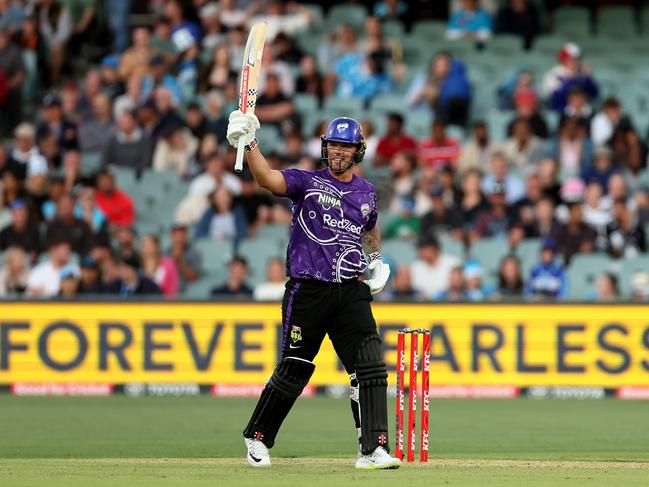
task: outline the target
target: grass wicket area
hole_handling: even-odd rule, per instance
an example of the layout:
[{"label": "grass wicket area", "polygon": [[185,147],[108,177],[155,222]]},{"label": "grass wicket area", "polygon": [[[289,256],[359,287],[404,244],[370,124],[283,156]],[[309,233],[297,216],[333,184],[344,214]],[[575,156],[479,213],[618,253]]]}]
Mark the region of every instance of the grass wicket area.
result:
[{"label": "grass wicket area", "polygon": [[256,400],[252,399],[220,399],[209,397],[22,398],[4,395],[0,397],[0,486],[75,486],[267,485],[401,485],[442,485],[473,486],[519,485],[534,486],[622,486],[649,485],[649,420],[646,402],[608,400],[592,401],[564,400],[431,400],[430,441],[431,462],[427,464],[406,464],[398,471],[360,472],[353,469],[356,451],[355,432],[347,399],[314,398],[299,400],[278,437],[276,446],[271,452],[274,466],[266,470],[247,468],[241,431]]}]

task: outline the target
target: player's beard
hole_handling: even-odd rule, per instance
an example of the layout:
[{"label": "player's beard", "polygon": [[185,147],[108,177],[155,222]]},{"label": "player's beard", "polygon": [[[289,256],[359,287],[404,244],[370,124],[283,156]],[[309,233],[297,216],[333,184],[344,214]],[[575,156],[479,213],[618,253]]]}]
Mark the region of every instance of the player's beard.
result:
[{"label": "player's beard", "polygon": [[340,174],[344,173],[353,166],[352,158],[353,160],[353,155],[351,155],[345,160],[344,156],[333,157],[329,157],[329,168],[332,172],[336,174]]}]

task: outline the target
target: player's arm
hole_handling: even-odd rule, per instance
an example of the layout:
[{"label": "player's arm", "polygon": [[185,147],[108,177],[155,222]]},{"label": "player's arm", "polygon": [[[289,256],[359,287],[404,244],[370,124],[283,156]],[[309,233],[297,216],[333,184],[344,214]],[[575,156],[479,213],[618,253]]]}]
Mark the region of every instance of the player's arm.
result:
[{"label": "player's arm", "polygon": [[365,233],[363,237],[363,248],[367,256],[368,263],[368,269],[370,272],[370,278],[364,282],[369,286],[371,294],[379,293],[386,285],[390,274],[390,267],[382,261],[380,250],[381,235],[379,225],[375,224],[373,228]]},{"label": "player's arm", "polygon": [[259,122],[255,115],[250,113],[244,115],[240,110],[235,110],[230,114],[227,132],[227,138],[230,144],[234,147],[238,147],[239,140],[243,137],[247,148],[245,153],[248,164],[255,179],[260,186],[276,194],[281,195],[285,194],[287,187],[285,179],[283,175],[280,171],[272,169],[256,144],[255,133],[260,126]]}]

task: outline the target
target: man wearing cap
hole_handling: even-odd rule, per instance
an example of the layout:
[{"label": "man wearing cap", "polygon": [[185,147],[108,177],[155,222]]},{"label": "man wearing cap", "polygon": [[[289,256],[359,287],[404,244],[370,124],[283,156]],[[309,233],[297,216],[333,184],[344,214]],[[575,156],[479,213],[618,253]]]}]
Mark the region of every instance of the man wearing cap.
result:
[{"label": "man wearing cap", "polygon": [[29,220],[29,213],[25,200],[17,199],[11,205],[12,220],[11,225],[0,231],[0,251],[4,251],[11,247],[19,247],[29,254],[31,261],[35,262],[38,255],[41,249],[40,235],[38,226],[33,224]]},{"label": "man wearing cap", "polygon": [[525,296],[537,299],[561,299],[565,297],[567,293],[567,274],[564,267],[556,261],[557,249],[557,243],[554,238],[548,237],[543,241],[541,253],[541,260],[531,270],[530,275],[526,283],[524,292]]},{"label": "man wearing cap", "polygon": [[80,277],[78,267],[71,265],[67,265],[60,270],[60,289],[58,293],[58,296],[65,299],[72,299],[77,297],[79,293]]},{"label": "man wearing cap", "polygon": [[73,149],[78,149],[78,137],[76,124],[66,119],[62,109],[62,102],[59,96],[54,94],[49,94],[44,97],[42,104],[42,120],[37,127],[37,139],[39,140],[49,135],[53,135],[58,142],[60,153]]},{"label": "man wearing cap", "polygon": [[142,89],[141,98],[144,99],[150,97],[154,90],[159,87],[166,87],[172,94],[172,98],[176,104],[180,102],[182,98],[181,91],[175,77],[168,72],[168,67],[164,57],[161,55],[153,55],[150,60],[148,73],[142,81]]},{"label": "man wearing cap", "polygon": [[31,296],[43,296],[47,297],[57,295],[60,289],[61,275],[61,271],[66,265],[70,265],[70,255],[71,251],[69,243],[62,241],[51,241],[48,246],[49,259],[34,267],[28,276],[27,294]]},{"label": "man wearing cap", "polygon": [[81,294],[97,295],[105,292],[105,287],[101,279],[101,274],[98,262],[90,255],[86,255],[81,261],[80,281],[79,284],[78,293]]},{"label": "man wearing cap", "polygon": [[106,289],[107,293],[118,295],[125,298],[130,296],[153,295],[160,295],[162,292],[156,283],[141,273],[140,268],[140,259],[136,256],[119,258],[117,262],[117,271],[118,279],[109,284]]}]

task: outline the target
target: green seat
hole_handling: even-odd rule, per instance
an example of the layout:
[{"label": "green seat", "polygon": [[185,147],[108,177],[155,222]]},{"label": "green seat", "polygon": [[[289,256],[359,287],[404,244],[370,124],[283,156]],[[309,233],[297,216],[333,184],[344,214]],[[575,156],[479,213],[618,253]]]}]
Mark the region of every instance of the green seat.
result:
[{"label": "green seat", "polygon": [[132,168],[121,166],[114,166],[111,170],[115,177],[115,181],[118,187],[122,189],[127,188],[132,188],[136,183],[137,185],[135,172]]},{"label": "green seat", "polygon": [[207,238],[197,240],[193,243],[202,256],[202,265],[203,271],[207,274],[222,274],[226,272],[227,266],[233,255],[233,243],[229,241],[218,241]]},{"label": "green seat", "polygon": [[150,219],[146,218],[146,219],[137,219],[134,225],[137,233],[140,238],[145,235],[151,234],[157,236],[161,235],[161,226],[156,222]]},{"label": "green seat", "polygon": [[574,300],[583,300],[587,298],[589,294],[593,294],[596,290],[596,282],[599,275],[607,271],[611,268],[612,260],[608,255],[604,254],[592,253],[594,254],[576,254],[572,259],[568,271],[568,298]]},{"label": "green seat", "polygon": [[95,174],[100,170],[103,160],[102,154],[98,153],[93,153],[85,152],[81,154],[81,171],[84,176],[91,176]]},{"label": "green seat", "polygon": [[267,239],[270,241],[280,242],[280,248],[284,247],[288,241],[290,229],[290,225],[274,224],[265,224],[259,228],[256,237],[259,239]]},{"label": "green seat", "polygon": [[406,113],[405,125],[405,132],[418,139],[423,138],[429,138],[431,134],[431,128],[433,119],[433,115],[429,112],[419,111],[411,111]]},{"label": "green seat", "polygon": [[518,244],[515,250],[516,255],[519,259],[521,264],[521,272],[524,279],[528,276],[533,266],[539,261],[542,241],[538,238],[532,239],[525,239]]},{"label": "green seat", "polygon": [[515,116],[513,112],[493,110],[486,114],[486,120],[489,128],[489,132],[494,141],[503,142],[507,137],[507,128],[509,123]]},{"label": "green seat", "polygon": [[619,282],[621,293],[623,298],[627,298],[631,296],[631,280],[634,273],[643,271],[645,272],[649,272],[649,253],[632,258],[623,259],[620,266]]},{"label": "green seat", "polygon": [[584,36],[590,34],[590,14],[587,8],[576,6],[565,6],[556,10],[553,17],[554,31],[556,33],[572,36]]},{"label": "green seat", "polygon": [[358,98],[348,97],[330,96],[324,101],[323,110],[327,112],[337,113],[360,112],[364,109],[362,100]]},{"label": "green seat", "polygon": [[315,113],[318,109],[319,103],[318,99],[315,95],[304,93],[298,93],[293,96],[293,102],[296,110],[302,114]]},{"label": "green seat", "polygon": [[439,239],[442,253],[451,255],[463,260],[465,257],[465,247],[463,242],[457,240],[447,236],[444,236]]},{"label": "green seat", "polygon": [[264,282],[266,278],[266,267],[270,258],[278,257],[284,259],[285,253],[284,242],[278,239],[266,238],[245,238],[239,244],[237,250],[237,254],[245,258],[248,262],[248,282],[253,285]]},{"label": "green seat", "polygon": [[260,145],[263,149],[266,154],[271,152],[276,151],[281,147],[283,143],[279,132],[277,128],[271,125],[266,124],[262,126],[256,132],[256,136],[258,140]]},{"label": "green seat", "polygon": [[188,299],[206,299],[210,297],[210,292],[213,288],[223,284],[223,283],[227,278],[227,273],[219,273],[201,277],[201,278],[196,281],[188,284],[181,297]]},{"label": "green seat", "polygon": [[510,34],[499,34],[490,39],[487,45],[487,52],[496,53],[502,56],[518,55],[523,52],[523,40],[521,36]]},{"label": "green seat", "polygon": [[492,279],[498,275],[499,266],[501,261],[510,251],[508,243],[505,239],[497,238],[483,238],[475,242],[472,246],[469,253],[472,259],[477,260],[484,270],[486,279]]},{"label": "green seat", "polygon": [[341,4],[333,5],[330,10],[327,17],[327,23],[331,26],[335,26],[341,24],[347,24],[356,27],[362,27],[368,14],[366,9],[363,5]]},{"label": "green seat", "polygon": [[632,37],[636,35],[635,20],[632,8],[628,6],[616,5],[618,6],[606,6],[601,8],[597,17],[597,32],[598,36],[603,36],[616,39],[623,38]]},{"label": "green seat", "polygon": [[411,242],[395,239],[387,239],[382,242],[381,247],[381,253],[396,263],[397,267],[408,266],[412,264],[417,258],[417,251],[415,245]]},{"label": "green seat", "polygon": [[388,20],[383,23],[383,31],[384,35],[388,37],[403,38],[405,34],[404,30],[404,26],[402,22],[397,20]]},{"label": "green seat", "polygon": [[407,101],[403,95],[384,94],[376,97],[371,101],[370,109],[373,111],[387,114],[392,112],[403,113],[408,110]]},{"label": "green seat", "polygon": [[421,20],[414,23],[412,27],[411,35],[416,36],[423,36],[431,39],[440,38],[444,38],[447,30],[447,24],[445,21],[433,20]]}]

